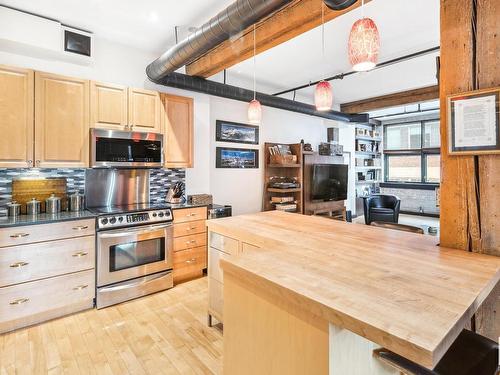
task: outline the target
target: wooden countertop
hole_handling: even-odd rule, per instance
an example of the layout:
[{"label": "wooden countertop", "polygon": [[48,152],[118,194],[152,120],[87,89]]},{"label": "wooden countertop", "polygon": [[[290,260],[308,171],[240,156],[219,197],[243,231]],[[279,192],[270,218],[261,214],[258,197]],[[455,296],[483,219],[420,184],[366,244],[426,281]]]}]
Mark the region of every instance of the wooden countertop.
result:
[{"label": "wooden countertop", "polygon": [[338,326],[343,327],[428,368],[434,367],[466,324],[500,279],[500,258],[436,246],[434,237],[349,223],[316,217],[274,211],[206,221],[210,230],[262,248],[220,261],[225,273],[233,274],[249,283],[255,282],[268,288],[274,288],[276,292],[304,306],[312,313]]}]

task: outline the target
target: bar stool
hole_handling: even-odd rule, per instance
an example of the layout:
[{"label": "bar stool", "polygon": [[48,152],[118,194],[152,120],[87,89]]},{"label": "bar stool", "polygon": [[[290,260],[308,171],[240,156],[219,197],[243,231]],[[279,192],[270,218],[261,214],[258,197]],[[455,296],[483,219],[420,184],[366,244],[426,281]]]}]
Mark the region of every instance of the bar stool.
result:
[{"label": "bar stool", "polygon": [[499,359],[499,347],[498,343],[471,331],[464,329],[432,371],[419,365],[386,349],[375,349],[373,354],[383,362],[403,373],[409,375],[496,375],[500,374]]}]

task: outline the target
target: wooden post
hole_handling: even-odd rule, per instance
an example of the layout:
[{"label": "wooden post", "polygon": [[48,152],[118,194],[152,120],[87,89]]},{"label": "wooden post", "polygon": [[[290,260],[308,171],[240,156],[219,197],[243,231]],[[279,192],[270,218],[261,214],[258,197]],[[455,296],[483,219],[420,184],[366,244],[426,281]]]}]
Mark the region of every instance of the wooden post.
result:
[{"label": "wooden post", "polygon": [[[500,256],[500,226],[499,221],[500,199],[500,155],[464,156],[448,156],[447,114],[446,109],[446,95],[472,90],[500,86],[500,68],[497,61],[500,54],[500,32],[497,21],[500,17],[500,2],[496,0],[441,0],[441,53],[440,86],[441,114],[441,245],[471,251]],[[482,306],[476,315],[475,322],[476,331],[497,341],[500,334],[500,318],[496,312],[500,307],[500,286]]]}]

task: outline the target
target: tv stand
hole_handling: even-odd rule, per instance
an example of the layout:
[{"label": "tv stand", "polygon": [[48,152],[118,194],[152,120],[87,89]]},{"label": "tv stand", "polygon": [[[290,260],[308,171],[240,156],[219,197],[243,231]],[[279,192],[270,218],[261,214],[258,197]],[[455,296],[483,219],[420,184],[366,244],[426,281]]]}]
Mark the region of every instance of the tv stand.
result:
[{"label": "tv stand", "polygon": [[331,216],[333,212],[345,211],[344,206],[344,200],[336,201],[320,201],[311,199],[312,179],[312,170],[314,164],[344,164],[344,156],[334,156],[320,155],[316,153],[304,154],[303,158],[303,213],[307,215],[329,214]]}]

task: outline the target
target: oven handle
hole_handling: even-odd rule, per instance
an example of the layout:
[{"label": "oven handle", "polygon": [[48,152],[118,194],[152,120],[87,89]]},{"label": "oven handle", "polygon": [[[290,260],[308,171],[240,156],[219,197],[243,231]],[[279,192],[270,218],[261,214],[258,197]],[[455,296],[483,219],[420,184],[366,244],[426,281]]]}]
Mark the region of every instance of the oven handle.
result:
[{"label": "oven handle", "polygon": [[152,226],[149,226],[145,228],[132,229],[127,231],[118,230],[116,231],[105,233],[102,232],[98,234],[99,239],[100,238],[111,238],[122,237],[132,235],[138,235],[153,232],[158,230],[167,228],[173,226],[171,225],[173,224],[170,223],[166,224]]},{"label": "oven handle", "polygon": [[104,287],[100,289],[99,293],[106,293],[121,290],[132,288],[139,286],[148,284],[157,279],[165,277],[166,275],[165,273],[161,273],[157,275],[151,275],[146,278],[139,281],[134,282],[130,282],[130,281],[122,284],[110,287]]}]

